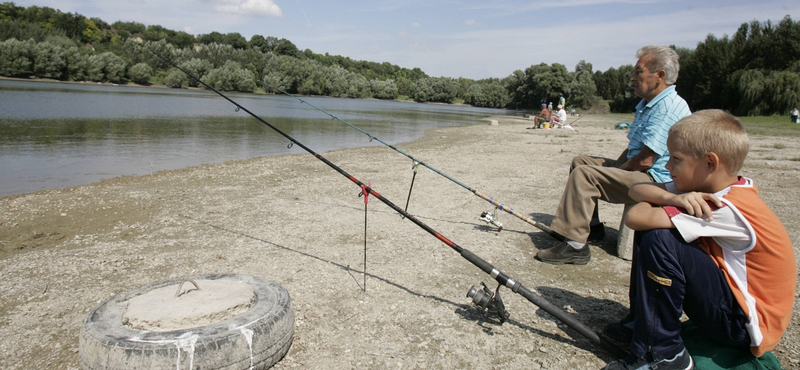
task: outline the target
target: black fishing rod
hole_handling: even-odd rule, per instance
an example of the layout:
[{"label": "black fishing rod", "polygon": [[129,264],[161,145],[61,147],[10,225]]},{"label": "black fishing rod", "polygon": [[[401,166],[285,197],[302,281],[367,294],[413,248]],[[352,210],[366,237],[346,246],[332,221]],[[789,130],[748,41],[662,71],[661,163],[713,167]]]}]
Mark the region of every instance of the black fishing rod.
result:
[{"label": "black fishing rod", "polygon": [[488,274],[498,282],[498,287],[494,295],[484,284],[484,289],[472,288],[467,295],[481,308],[499,314],[502,323],[508,316],[499,294],[500,287],[505,286],[534,304],[609,352],[618,358],[625,358],[628,354],[622,349],[565,312],[529,290],[519,282],[512,279],[501,271],[468,250],[459,246],[381,195],[369,186],[363,183],[330,161],[281,130],[218,91],[198,78],[147,47],[147,49],[160,59],[179,70],[228,101],[236,107],[237,111],[242,110],[287,139],[292,143],[297,145],[348,179],[366,193],[373,196],[441,241],[458,253],[464,258]]},{"label": "black fishing rod", "polygon": [[[414,161],[414,178],[416,175],[416,165],[422,165],[436,173],[453,182],[477,196],[487,201],[497,209],[508,213],[541,230],[553,237],[561,241],[563,237],[542,224],[520,214],[515,212],[514,209],[504,205],[493,198],[483,194],[437,169],[384,141],[354,125],[306,101],[301,98],[272,85],[263,80],[262,82],[271,88],[293,98],[297,99],[302,103],[306,104],[338,121],[343,123],[351,127],[368,136],[370,141],[375,140]],[[479,219],[488,223],[494,224],[500,232],[503,227],[492,212],[487,211],[482,213]]]}]

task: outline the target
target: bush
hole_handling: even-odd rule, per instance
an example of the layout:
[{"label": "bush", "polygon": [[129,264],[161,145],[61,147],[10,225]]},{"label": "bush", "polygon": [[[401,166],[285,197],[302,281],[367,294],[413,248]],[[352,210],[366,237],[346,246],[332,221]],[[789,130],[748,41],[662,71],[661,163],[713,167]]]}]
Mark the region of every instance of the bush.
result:
[{"label": "bush", "polygon": [[88,67],[87,74],[89,79],[96,82],[107,81],[115,83],[121,82],[125,68],[125,62],[118,56],[111,52],[107,52],[97,55],[93,55],[88,58]]},{"label": "bush", "polygon": [[149,65],[145,63],[138,63],[130,68],[128,72],[128,76],[130,80],[138,84],[143,85],[148,85],[153,71]]},{"label": "bush", "polygon": [[228,61],[220,68],[214,69],[207,75],[201,79],[202,81],[215,89],[223,91],[235,91],[250,92],[254,91],[255,87],[254,77],[252,72],[242,68],[236,61]]},{"label": "bush", "polygon": [[395,82],[391,80],[382,81],[378,80],[371,80],[370,83],[370,87],[371,93],[374,98],[388,100],[393,100],[397,98],[398,94],[398,88]]},{"label": "bush", "polygon": [[177,69],[172,68],[164,80],[165,85],[171,88],[186,88],[189,84],[189,77],[183,72]]},{"label": "bush", "polygon": [[[180,64],[179,66],[186,71],[196,77],[201,79],[209,73],[214,67],[212,63],[206,60],[197,59],[196,57],[192,59]],[[187,76],[186,75],[189,86],[196,87],[198,86],[198,82],[194,79]]]},{"label": "bush", "polygon": [[4,76],[17,77],[27,76],[33,73],[33,55],[36,44],[34,40],[22,41],[12,38],[0,43],[0,75]]}]

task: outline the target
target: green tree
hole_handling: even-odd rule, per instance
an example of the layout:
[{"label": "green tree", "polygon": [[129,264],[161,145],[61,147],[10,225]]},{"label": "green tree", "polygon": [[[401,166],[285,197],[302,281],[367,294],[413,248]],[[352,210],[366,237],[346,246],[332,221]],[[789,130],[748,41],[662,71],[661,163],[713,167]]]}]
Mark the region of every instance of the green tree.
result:
[{"label": "green tree", "polygon": [[516,108],[538,108],[541,103],[557,101],[560,92],[565,92],[571,79],[565,66],[557,63],[555,63],[549,66],[543,63],[538,65],[533,65],[529,67],[524,71],[516,71],[509,76],[506,83],[511,99],[509,106]]},{"label": "green tree", "polygon": [[144,24],[136,22],[127,22],[117,21],[112,24],[111,27],[113,29],[126,31],[129,35],[143,34],[147,28]]},{"label": "green tree", "polygon": [[13,38],[0,43],[0,75],[14,77],[26,77],[33,72],[33,51],[36,44],[34,40],[30,39],[26,41],[20,41]]},{"label": "green tree", "polygon": [[566,97],[571,104],[586,109],[594,106],[598,101],[596,94],[597,88],[593,79],[592,65],[582,60],[575,66],[575,71],[572,75],[572,80],[566,89],[568,93]]},{"label": "green tree", "polygon": [[132,66],[128,71],[128,76],[130,80],[138,84],[143,85],[148,85],[153,72],[152,68],[148,64],[144,63],[139,63]]},{"label": "green tree", "polygon": [[105,81],[116,83],[122,82],[126,67],[124,60],[113,53],[109,52],[106,52],[98,55],[93,55],[88,58],[88,67],[87,76],[90,80],[98,82]]},{"label": "green tree", "polygon": [[171,68],[168,73],[164,80],[165,85],[171,88],[185,88],[189,86],[189,82],[190,78],[183,72],[175,68]]},{"label": "green tree", "polygon": [[220,68],[229,60],[234,56],[234,49],[232,46],[220,43],[209,43],[211,44],[206,44],[196,53],[196,57],[211,62],[215,68]]},{"label": "green tree", "polygon": [[299,52],[297,47],[290,41],[286,39],[282,38],[282,39],[278,40],[276,46],[272,50],[275,54],[296,57],[298,57]]},{"label": "green tree", "polygon": [[[307,77],[311,75],[313,70],[321,67],[316,62],[305,60],[301,61],[294,57],[282,55],[277,55],[269,59],[264,69],[263,81],[270,86],[278,88],[291,93],[295,93],[299,92],[299,88],[303,83]],[[336,83],[332,86],[328,76],[329,72],[326,68],[323,72],[326,77],[326,89],[334,89],[338,95],[339,91],[340,84]],[[327,91],[324,94],[334,96],[341,96],[332,94]]]},{"label": "green tree", "polygon": [[248,44],[246,39],[242,35],[237,32],[233,32],[224,35],[223,39],[223,43],[231,46],[236,49],[246,49]]},{"label": "green tree", "polygon": [[227,61],[222,67],[212,70],[206,76],[202,78],[202,81],[215,89],[223,91],[231,91],[252,92],[255,88],[255,84],[253,81],[253,76],[251,72],[243,68],[236,61]]},{"label": "green tree", "polygon": [[[212,63],[206,60],[202,60],[197,58],[194,58],[190,60],[182,63],[179,66],[194,76],[201,79],[209,73],[214,67]],[[195,80],[187,77],[188,86],[197,87],[199,83]]]},{"label": "green tree", "polygon": [[195,40],[194,36],[183,31],[179,31],[171,35],[167,38],[167,42],[171,44],[177,48],[189,48],[194,46]]},{"label": "green tree", "polygon": [[372,97],[379,99],[389,100],[393,100],[397,98],[398,94],[398,88],[396,84],[393,80],[387,80],[383,81],[375,79],[375,80],[370,81],[370,88]]},{"label": "green tree", "polygon": [[200,35],[196,38],[199,43],[208,44],[214,44],[212,43],[220,44],[224,44],[224,35],[215,31],[207,34]]},{"label": "green tree", "polygon": [[88,60],[89,54],[83,54],[78,47],[73,46],[64,49],[64,58],[66,63],[66,67],[61,77],[63,80],[78,81],[87,80]]},{"label": "green tree", "polygon": [[395,77],[395,82],[398,88],[398,94],[408,97],[413,97],[415,92],[416,84],[416,80],[413,81],[406,77],[402,76]]},{"label": "green tree", "polygon": [[65,53],[62,47],[48,42],[42,42],[37,44],[36,44],[32,51],[33,57],[33,72],[37,77],[45,78],[60,79],[66,67],[66,62]]},{"label": "green tree", "polygon": [[146,41],[156,42],[160,40],[166,40],[170,35],[176,33],[173,31],[165,28],[159,25],[149,25],[142,34],[142,38]]},{"label": "green tree", "polygon": [[93,21],[87,18],[83,19],[84,24],[84,28],[81,34],[81,40],[86,43],[93,44],[101,42],[102,36],[101,32]]},{"label": "green tree", "polygon": [[59,29],[46,29],[39,23],[31,23],[18,20],[4,19],[6,20],[0,20],[0,41],[2,41],[14,38],[18,40],[24,40],[33,39],[38,42],[44,41],[48,36],[64,36],[66,33]]},{"label": "green tree", "polygon": [[498,108],[503,108],[509,103],[510,99],[505,86],[497,80],[490,79],[488,80],[482,80],[470,85],[464,99],[466,103],[477,107]]},{"label": "green tree", "polygon": [[325,71],[328,67],[319,66],[319,68],[313,68],[310,73],[302,82],[298,88],[298,93],[305,95],[325,95],[325,93],[328,89]]},{"label": "green tree", "polygon": [[458,89],[458,82],[450,78],[445,77],[433,78],[430,77],[426,78],[418,79],[415,90],[414,100],[420,102],[430,102],[451,103],[455,100]]}]

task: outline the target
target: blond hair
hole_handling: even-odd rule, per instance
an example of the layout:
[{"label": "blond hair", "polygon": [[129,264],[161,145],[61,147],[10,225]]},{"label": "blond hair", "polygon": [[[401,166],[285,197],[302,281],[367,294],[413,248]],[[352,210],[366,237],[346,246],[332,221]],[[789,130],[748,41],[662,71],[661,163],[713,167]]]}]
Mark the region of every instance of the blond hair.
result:
[{"label": "blond hair", "polygon": [[749,138],[741,122],[737,118],[722,110],[711,109],[699,111],[685,117],[673,125],[669,131],[669,139],[679,139],[684,150],[696,158],[700,158],[712,152],[718,155],[729,175],[736,175],[741,169],[749,149]]}]

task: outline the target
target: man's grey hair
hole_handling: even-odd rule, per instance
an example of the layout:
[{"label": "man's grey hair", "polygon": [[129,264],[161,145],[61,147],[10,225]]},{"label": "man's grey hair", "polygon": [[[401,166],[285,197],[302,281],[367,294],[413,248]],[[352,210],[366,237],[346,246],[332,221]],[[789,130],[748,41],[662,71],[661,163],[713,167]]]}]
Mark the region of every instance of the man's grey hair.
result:
[{"label": "man's grey hair", "polygon": [[636,53],[636,57],[640,58],[646,55],[650,55],[651,59],[646,66],[651,73],[662,69],[666,71],[665,82],[668,85],[674,85],[678,77],[680,68],[679,61],[679,56],[675,50],[669,47],[660,45],[650,45],[641,48]]}]

